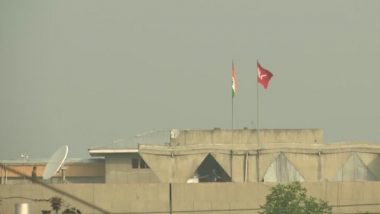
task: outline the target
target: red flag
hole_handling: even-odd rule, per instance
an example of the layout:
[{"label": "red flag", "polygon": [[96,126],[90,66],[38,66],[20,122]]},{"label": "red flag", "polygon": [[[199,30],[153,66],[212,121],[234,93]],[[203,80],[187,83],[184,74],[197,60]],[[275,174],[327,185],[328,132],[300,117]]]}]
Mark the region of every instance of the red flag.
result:
[{"label": "red flag", "polygon": [[258,78],[257,76],[258,83],[260,83],[266,90],[268,87],[269,81],[270,81],[273,75],[270,71],[262,67],[258,61],[257,60],[257,64]]}]

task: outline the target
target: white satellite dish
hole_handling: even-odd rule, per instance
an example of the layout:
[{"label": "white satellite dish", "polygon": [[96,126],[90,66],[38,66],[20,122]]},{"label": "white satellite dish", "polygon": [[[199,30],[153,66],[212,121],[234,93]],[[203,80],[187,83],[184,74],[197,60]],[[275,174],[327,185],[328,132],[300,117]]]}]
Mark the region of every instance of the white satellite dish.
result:
[{"label": "white satellite dish", "polygon": [[59,171],[63,164],[67,156],[68,152],[68,146],[66,145],[61,147],[60,147],[50,158],[45,168],[43,175],[43,179],[45,180],[49,179]]}]

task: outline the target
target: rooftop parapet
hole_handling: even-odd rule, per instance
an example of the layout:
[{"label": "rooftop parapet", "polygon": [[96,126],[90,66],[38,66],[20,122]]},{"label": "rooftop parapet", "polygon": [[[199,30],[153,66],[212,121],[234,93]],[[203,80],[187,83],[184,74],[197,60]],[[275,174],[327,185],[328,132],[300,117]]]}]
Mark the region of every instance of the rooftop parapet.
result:
[{"label": "rooftop parapet", "polygon": [[[171,132],[170,141],[170,145],[185,145],[208,144],[255,144],[259,141],[260,144],[271,143],[302,143],[319,144],[323,143],[323,131],[320,129],[260,129],[259,132],[255,129],[222,129],[216,128],[211,130],[183,130],[173,129]],[[258,132],[260,136],[257,136]]]}]

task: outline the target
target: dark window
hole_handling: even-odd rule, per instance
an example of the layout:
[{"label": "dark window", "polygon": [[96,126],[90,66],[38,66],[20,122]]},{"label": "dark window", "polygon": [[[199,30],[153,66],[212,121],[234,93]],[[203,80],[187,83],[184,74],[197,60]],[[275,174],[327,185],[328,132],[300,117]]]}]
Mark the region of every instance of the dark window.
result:
[{"label": "dark window", "polygon": [[208,154],[196,171],[196,177],[198,177],[200,183],[201,182],[231,182],[231,178],[224,170],[212,155]]},{"label": "dark window", "polygon": [[140,168],[150,168],[148,166],[143,159],[140,159]]},{"label": "dark window", "polygon": [[132,161],[132,168],[137,169],[135,168],[139,168],[139,159],[137,158],[133,158]]},{"label": "dark window", "polygon": [[132,161],[132,168],[135,169],[142,168],[140,169],[149,168],[149,167],[145,162],[143,159],[139,158],[133,158]]}]

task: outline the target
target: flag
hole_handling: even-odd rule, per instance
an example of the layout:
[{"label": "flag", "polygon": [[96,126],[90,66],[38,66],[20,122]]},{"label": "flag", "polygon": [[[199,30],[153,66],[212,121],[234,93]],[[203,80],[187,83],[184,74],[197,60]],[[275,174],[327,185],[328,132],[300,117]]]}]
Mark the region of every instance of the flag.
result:
[{"label": "flag", "polygon": [[262,67],[258,61],[257,60],[257,64],[258,78],[257,76],[258,83],[259,83],[265,88],[263,89],[267,89],[268,87],[269,82],[273,76],[273,74],[268,70]]},{"label": "flag", "polygon": [[234,98],[234,97],[237,92],[237,83],[236,72],[233,61],[232,64],[232,98]]}]

